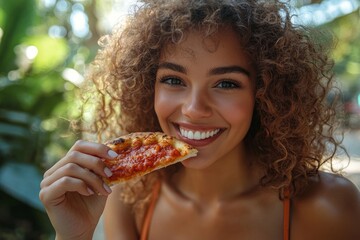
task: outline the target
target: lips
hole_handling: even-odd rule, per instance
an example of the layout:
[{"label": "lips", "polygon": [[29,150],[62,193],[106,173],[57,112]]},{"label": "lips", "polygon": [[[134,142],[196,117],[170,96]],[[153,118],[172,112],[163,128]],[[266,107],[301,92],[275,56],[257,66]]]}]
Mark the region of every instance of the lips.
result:
[{"label": "lips", "polygon": [[224,130],[225,129],[219,128],[210,128],[206,129],[192,126],[189,126],[181,124],[182,125],[176,125],[178,130],[178,134],[179,138],[191,145],[195,147],[200,147],[205,146],[216,140]]}]

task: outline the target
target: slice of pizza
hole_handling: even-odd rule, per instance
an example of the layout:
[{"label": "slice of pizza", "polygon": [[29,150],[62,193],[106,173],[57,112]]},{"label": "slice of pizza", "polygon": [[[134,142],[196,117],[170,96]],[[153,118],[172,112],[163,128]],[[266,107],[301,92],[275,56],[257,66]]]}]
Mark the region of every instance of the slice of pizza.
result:
[{"label": "slice of pizza", "polygon": [[196,156],[198,151],[193,147],[173,137],[160,132],[135,132],[104,143],[119,155],[113,159],[103,159],[103,161],[108,168],[112,171],[113,175],[109,178],[104,178],[104,180],[109,186],[132,179],[143,176],[151,172],[179,162],[192,157]]}]

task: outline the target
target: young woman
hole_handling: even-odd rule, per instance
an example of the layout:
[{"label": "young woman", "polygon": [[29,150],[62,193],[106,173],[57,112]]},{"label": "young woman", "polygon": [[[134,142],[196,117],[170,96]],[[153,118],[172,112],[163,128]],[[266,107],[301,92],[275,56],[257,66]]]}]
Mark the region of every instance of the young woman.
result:
[{"label": "young woman", "polygon": [[198,149],[198,156],[173,166],[147,175],[137,182],[119,184],[110,189],[101,179],[112,175],[100,158],[111,158],[117,155],[99,142],[77,141],[67,155],[45,173],[41,186],[40,198],[44,204],[56,232],[57,239],[91,239],[99,218],[103,213],[106,239],[289,239],[342,239],[353,240],[360,239],[360,195],[358,189],[347,179],[338,175],[321,171],[322,166],[330,163],[340,145],[334,137],[334,109],[325,101],[332,88],[331,62],[321,47],[314,42],[306,28],[292,25],[287,6],[277,1],[235,0],[146,0],[128,20],[125,26],[107,38],[92,67],[88,77],[95,86],[91,96],[96,98],[97,108],[93,125],[99,136],[106,139],[137,131],[161,131],[185,141]]}]

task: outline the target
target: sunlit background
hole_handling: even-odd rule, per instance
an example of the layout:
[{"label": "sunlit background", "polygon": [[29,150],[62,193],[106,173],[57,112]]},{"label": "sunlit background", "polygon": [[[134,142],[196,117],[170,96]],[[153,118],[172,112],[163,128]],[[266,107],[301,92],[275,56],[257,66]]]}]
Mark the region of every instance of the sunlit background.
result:
[{"label": "sunlit background", "polygon": [[[70,125],[71,120],[91,118],[91,112],[86,112],[81,116],[79,99],[75,95],[82,85],[87,66],[94,57],[98,49],[98,41],[101,36],[110,32],[115,25],[123,21],[136,2],[129,0],[0,0],[0,199],[0,239],[53,239],[53,232],[43,208],[38,199],[39,184],[43,171],[64,155],[75,140],[82,137],[80,133],[73,131]],[[337,44],[331,55],[336,62],[334,70],[339,84],[343,91],[343,113],[342,117],[345,136],[344,142],[351,156],[350,166],[347,170],[347,176],[357,184],[360,183],[360,6],[360,0],[291,0],[294,23],[306,25],[322,30],[331,30],[337,39]],[[330,39],[323,39],[324,43]]]}]

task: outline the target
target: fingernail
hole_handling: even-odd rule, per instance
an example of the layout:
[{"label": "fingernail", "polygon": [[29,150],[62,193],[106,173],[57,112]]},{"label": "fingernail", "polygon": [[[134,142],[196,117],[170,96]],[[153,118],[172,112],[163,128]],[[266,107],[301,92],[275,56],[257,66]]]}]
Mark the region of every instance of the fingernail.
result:
[{"label": "fingernail", "polygon": [[103,186],[105,190],[109,193],[113,192],[112,191],[110,187],[106,184],[104,182]]},{"label": "fingernail", "polygon": [[111,158],[114,158],[118,156],[118,154],[112,150],[110,150],[109,149],[108,154]]},{"label": "fingernail", "polygon": [[105,167],[104,170],[104,172],[107,177],[111,177],[113,174],[111,170],[109,168]]},{"label": "fingernail", "polygon": [[89,195],[93,195],[94,194],[94,190],[93,192],[90,188],[87,188],[87,190],[89,194]]}]

